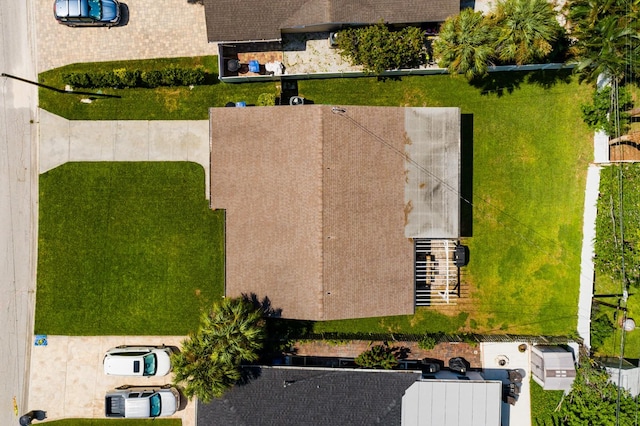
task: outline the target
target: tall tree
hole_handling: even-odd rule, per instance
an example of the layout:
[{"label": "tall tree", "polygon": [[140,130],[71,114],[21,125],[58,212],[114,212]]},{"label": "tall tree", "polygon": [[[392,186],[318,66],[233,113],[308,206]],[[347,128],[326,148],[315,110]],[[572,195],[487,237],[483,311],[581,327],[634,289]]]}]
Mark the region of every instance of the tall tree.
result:
[{"label": "tall tree", "polygon": [[595,83],[598,77],[602,75],[619,83],[626,77],[637,74],[639,69],[640,39],[638,32],[640,28],[640,0],[570,0],[565,5],[565,12],[571,38],[575,40],[571,52],[578,63],[576,70],[580,73],[581,79]]},{"label": "tall tree", "polygon": [[240,366],[244,362],[252,362],[257,360],[263,344],[264,334],[264,322],[261,311],[244,298],[226,298],[222,302],[214,304],[210,312],[203,313],[198,331],[183,341],[181,351],[172,356],[174,376],[174,384],[184,386],[184,394],[189,398],[195,396],[205,403],[221,395],[241,378]]},{"label": "tall tree", "polygon": [[[609,379],[608,373],[597,366],[589,359],[583,359],[579,368],[570,392],[561,403],[560,414],[562,424],[568,426],[588,425],[593,426],[610,426],[616,424],[623,426],[630,426],[635,425],[636,406],[633,398],[624,390],[620,390],[620,410],[617,409],[618,389]],[[619,423],[615,423],[617,414]]]},{"label": "tall tree", "polygon": [[514,62],[519,65],[538,62],[545,59],[553,50],[555,42],[560,39],[563,31],[557,19],[558,14],[548,0],[498,0],[489,16],[489,20],[497,30],[495,49],[496,54],[499,60],[505,62]]},{"label": "tall tree", "polygon": [[434,54],[439,60],[439,65],[447,68],[450,73],[462,73],[469,79],[486,75],[494,53],[493,45],[495,34],[492,28],[481,12],[475,12],[469,8],[465,8],[457,15],[447,18],[440,28],[439,36],[433,43]]}]

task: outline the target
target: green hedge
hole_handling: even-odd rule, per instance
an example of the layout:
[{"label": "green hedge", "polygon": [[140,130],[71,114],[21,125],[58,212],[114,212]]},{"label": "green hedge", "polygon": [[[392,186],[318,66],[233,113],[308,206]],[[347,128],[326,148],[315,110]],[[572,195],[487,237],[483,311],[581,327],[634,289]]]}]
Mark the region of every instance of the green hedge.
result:
[{"label": "green hedge", "polygon": [[163,86],[184,86],[199,85],[203,83],[205,79],[205,67],[187,68],[169,67],[161,70],[139,71],[141,70],[130,70],[123,68],[106,71],[72,72],[62,74],[63,82],[75,88],[101,88],[106,87],[129,88],[141,87],[152,88]]}]

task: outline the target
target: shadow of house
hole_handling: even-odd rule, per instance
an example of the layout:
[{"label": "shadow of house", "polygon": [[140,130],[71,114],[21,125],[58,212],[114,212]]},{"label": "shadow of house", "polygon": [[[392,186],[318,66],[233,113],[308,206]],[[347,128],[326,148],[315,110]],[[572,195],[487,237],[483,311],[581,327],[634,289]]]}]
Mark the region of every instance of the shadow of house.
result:
[{"label": "shadow of house", "polygon": [[210,110],[211,142],[211,208],[226,210],[226,263],[225,294],[230,297],[251,293],[268,295],[272,303],[282,309],[282,318],[323,320],[413,314],[415,301],[414,283],[416,241],[426,239],[457,239],[460,232],[460,110],[456,108],[416,108],[306,105],[253,108],[214,108]]}]

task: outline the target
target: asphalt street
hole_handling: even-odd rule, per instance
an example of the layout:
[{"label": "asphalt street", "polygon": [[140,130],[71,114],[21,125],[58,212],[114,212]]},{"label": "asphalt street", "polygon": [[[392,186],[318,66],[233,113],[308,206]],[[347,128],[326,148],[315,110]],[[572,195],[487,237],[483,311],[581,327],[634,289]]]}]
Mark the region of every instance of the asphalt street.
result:
[{"label": "asphalt street", "polygon": [[[0,331],[0,425],[17,424],[17,416],[14,410],[14,398],[20,415],[28,410],[27,403],[30,344],[32,334],[35,297],[35,279],[37,220],[37,92],[35,86],[0,76]],[[36,80],[36,59],[34,7],[33,1],[0,0],[0,44],[2,51],[0,55],[0,72],[32,80]]]}]

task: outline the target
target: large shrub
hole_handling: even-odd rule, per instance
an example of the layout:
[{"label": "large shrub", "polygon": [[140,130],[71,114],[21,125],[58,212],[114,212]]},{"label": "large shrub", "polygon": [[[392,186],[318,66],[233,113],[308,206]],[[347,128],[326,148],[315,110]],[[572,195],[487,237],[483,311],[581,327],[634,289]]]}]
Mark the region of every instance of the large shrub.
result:
[{"label": "large shrub", "polygon": [[[584,121],[592,130],[601,130],[611,137],[617,136],[615,133],[624,134],[629,130],[631,119],[630,114],[626,111],[633,107],[632,97],[629,91],[624,87],[619,87],[617,103],[614,101],[612,90],[611,86],[608,86],[594,91],[591,104],[581,104],[582,116]],[[617,115],[613,104],[618,104]]]},{"label": "large shrub", "polygon": [[415,67],[425,63],[427,59],[425,44],[426,36],[420,28],[414,27],[406,27],[402,30],[392,31],[383,22],[377,24],[360,28],[349,28],[338,33],[337,46],[341,55],[355,65],[362,65],[366,72],[379,74],[387,70]]},{"label": "large shrub", "polygon": [[170,67],[159,70],[142,71],[138,70],[130,70],[123,68],[107,71],[83,72],[74,72],[63,74],[62,78],[64,83],[76,88],[93,88],[114,87],[121,88],[140,87],[153,88],[161,86],[187,86],[203,84],[205,79],[205,72],[204,68],[199,66],[195,68],[186,68]]},{"label": "large shrub", "polygon": [[365,368],[384,369],[392,369],[398,365],[398,361],[396,357],[394,349],[386,345],[375,345],[355,358],[355,363],[360,366]]}]

